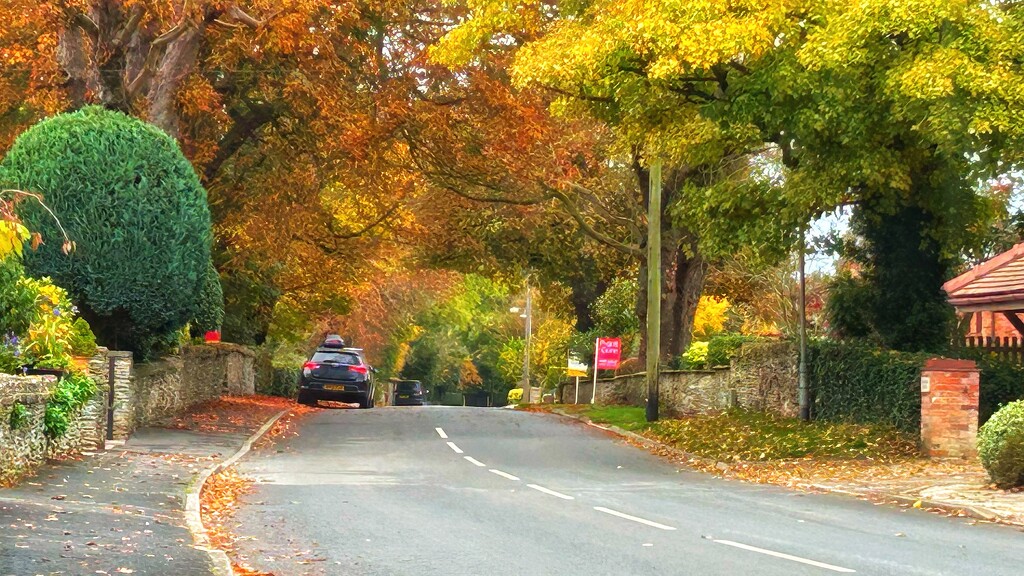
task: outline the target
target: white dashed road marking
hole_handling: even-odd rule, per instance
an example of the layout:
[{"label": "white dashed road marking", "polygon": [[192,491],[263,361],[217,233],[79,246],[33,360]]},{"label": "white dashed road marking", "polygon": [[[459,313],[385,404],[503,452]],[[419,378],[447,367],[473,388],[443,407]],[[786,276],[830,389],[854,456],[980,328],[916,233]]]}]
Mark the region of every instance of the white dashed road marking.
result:
[{"label": "white dashed road marking", "polygon": [[534,484],[528,484],[527,486],[533,489],[541,492],[547,494],[563,499],[568,500],[573,500],[574,497],[560,493],[538,485]]},{"label": "white dashed road marking", "polygon": [[594,507],[594,510],[639,523],[667,531],[674,531],[676,528],[627,514],[603,507]]},{"label": "white dashed road marking", "polygon": [[470,456],[464,456],[464,460],[465,459],[471,463],[479,467],[483,467],[487,466],[483,463]]},{"label": "white dashed road marking", "polygon": [[442,428],[438,427],[435,428],[435,429],[439,436],[443,439],[448,439],[448,436]]},{"label": "white dashed road marking", "polygon": [[454,442],[448,441],[447,444],[454,452],[458,454],[462,454],[463,450],[458,447]]},{"label": "white dashed road marking", "polygon": [[719,540],[715,539],[713,542],[771,556],[788,560],[842,573],[855,573],[855,570],[828,564],[808,559],[769,550],[748,545],[726,540]]},{"label": "white dashed road marking", "polygon": [[489,471],[504,478],[515,481],[521,480],[517,477],[497,469],[490,469]]}]

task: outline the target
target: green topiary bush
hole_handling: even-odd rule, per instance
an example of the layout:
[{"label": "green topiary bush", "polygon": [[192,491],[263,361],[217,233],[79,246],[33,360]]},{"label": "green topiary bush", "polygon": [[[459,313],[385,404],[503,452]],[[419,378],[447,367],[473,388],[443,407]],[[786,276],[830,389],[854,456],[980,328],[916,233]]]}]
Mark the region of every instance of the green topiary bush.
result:
[{"label": "green topiary bush", "polygon": [[78,248],[68,256],[61,251],[62,237],[54,219],[37,202],[21,202],[18,212],[28,228],[40,232],[45,243],[38,250],[25,252],[25,268],[31,276],[49,276],[68,289],[92,327],[100,343],[109,347],[134,350],[145,356],[157,343],[173,340],[173,334],[197,315],[197,307],[210,259],[212,232],[206,195],[193,168],[172,138],[153,126],[123,114],[94,107],[44,120],[20,135],[0,165],[0,183],[41,194]]},{"label": "green topiary bush", "polygon": [[1002,407],[980,428],[978,438],[978,450],[981,461],[994,483],[1001,488],[1024,486],[1024,401],[1016,401]]},{"label": "green topiary bush", "polygon": [[199,337],[209,331],[220,331],[224,320],[224,297],[219,274],[211,261],[208,265],[204,275],[202,287],[199,293],[198,306],[196,314],[191,323],[192,334]]}]

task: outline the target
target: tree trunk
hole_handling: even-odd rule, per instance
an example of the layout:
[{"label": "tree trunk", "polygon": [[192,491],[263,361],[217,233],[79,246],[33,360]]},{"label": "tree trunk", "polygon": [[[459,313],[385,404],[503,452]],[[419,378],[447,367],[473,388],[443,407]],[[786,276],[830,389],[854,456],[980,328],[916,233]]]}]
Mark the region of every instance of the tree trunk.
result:
[{"label": "tree trunk", "polygon": [[[660,358],[663,363],[672,364],[688,349],[692,336],[693,322],[698,303],[703,290],[707,272],[707,265],[702,255],[695,248],[683,249],[678,241],[670,242],[663,243],[661,268],[662,272],[661,341]],[[645,260],[640,267],[638,278],[639,287],[636,312],[640,322],[640,340],[639,359],[642,366],[646,360],[647,346],[646,339],[647,278],[648,268]],[[677,233],[669,234],[673,241]]]},{"label": "tree trunk", "polygon": [[198,56],[200,44],[205,34],[205,24],[188,29],[168,45],[149,87],[147,119],[177,140],[180,135],[180,126],[177,105],[177,96],[182,83],[191,72]]},{"label": "tree trunk", "polygon": [[[699,176],[700,172],[689,166],[675,166],[665,171],[663,190],[661,244],[661,334],[659,355],[662,363],[671,365],[687,350],[691,341],[694,317],[707,275],[707,264],[697,245],[697,238],[689,231],[676,225],[668,209],[678,199],[683,186],[688,179]],[[638,357],[641,365],[646,362],[647,344],[646,329],[647,307],[647,280],[648,266],[646,255],[641,263],[638,276],[639,286],[636,312],[640,322],[641,339]],[[644,200],[645,210],[648,202],[649,171],[635,160],[634,168]],[[642,241],[642,248],[646,251],[646,241]]]}]

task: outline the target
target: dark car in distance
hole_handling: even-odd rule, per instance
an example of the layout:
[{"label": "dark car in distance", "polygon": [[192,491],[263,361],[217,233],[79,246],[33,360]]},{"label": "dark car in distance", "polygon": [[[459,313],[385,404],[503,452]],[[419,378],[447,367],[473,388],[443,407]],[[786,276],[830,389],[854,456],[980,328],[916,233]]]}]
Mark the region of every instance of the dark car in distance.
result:
[{"label": "dark car in distance", "polygon": [[395,382],[394,395],[392,403],[393,406],[423,406],[426,392],[423,390],[422,383],[416,380],[402,380]]},{"label": "dark car in distance", "polygon": [[299,382],[298,403],[308,405],[316,405],[318,401],[334,401],[346,403],[358,403],[360,408],[372,408],[374,404],[374,396],[375,388],[373,375],[375,371],[365,360],[360,349],[346,347],[343,339],[333,335],[327,337],[302,367]]}]

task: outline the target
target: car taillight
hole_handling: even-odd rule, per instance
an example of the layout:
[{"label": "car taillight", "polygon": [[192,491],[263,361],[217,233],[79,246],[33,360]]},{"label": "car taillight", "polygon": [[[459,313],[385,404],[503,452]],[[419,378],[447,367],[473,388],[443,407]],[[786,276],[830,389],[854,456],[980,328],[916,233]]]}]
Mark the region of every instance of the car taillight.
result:
[{"label": "car taillight", "polygon": [[351,365],[348,367],[350,371],[362,374],[367,374],[368,370],[366,366],[355,365]]},{"label": "car taillight", "polygon": [[309,362],[304,363],[303,368],[305,370],[313,370],[319,368],[320,364],[311,361]]}]

